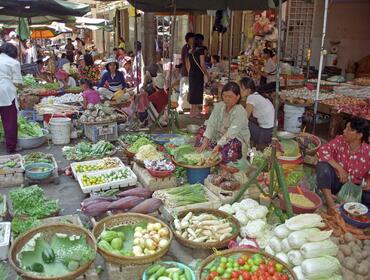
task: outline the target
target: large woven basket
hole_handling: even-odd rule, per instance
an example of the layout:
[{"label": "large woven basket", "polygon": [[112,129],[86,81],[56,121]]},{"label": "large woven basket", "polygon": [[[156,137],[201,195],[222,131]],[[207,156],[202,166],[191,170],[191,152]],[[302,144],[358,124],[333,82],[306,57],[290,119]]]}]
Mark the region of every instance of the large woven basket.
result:
[{"label": "large woven basket", "polygon": [[109,229],[120,226],[125,225],[132,225],[144,221],[152,223],[160,223],[164,227],[165,227],[169,230],[170,234],[169,244],[162,250],[151,255],[139,257],[135,256],[118,256],[98,247],[98,251],[102,256],[105,260],[113,263],[125,265],[132,265],[137,264],[137,265],[150,263],[158,260],[168,252],[173,236],[172,232],[169,226],[162,221],[154,217],[147,215],[135,213],[125,213],[123,214],[119,214],[107,217],[98,222],[94,227],[93,232],[95,238],[98,238],[104,229]]},{"label": "large woven basket", "polygon": [[236,229],[233,234],[229,237],[221,241],[217,242],[194,242],[182,237],[181,235],[176,232],[173,222],[171,224],[172,229],[174,233],[175,237],[179,243],[186,247],[197,249],[222,249],[227,247],[230,241],[236,239],[240,232],[240,225],[237,219],[230,215],[222,211],[214,209],[206,208],[200,208],[196,209],[192,209],[180,212],[177,216],[180,221],[184,217],[190,212],[197,215],[204,213],[215,215],[214,216],[226,219],[230,221]]},{"label": "large woven basket", "polygon": [[202,273],[207,265],[217,258],[223,256],[228,257],[237,254],[241,254],[245,255],[249,257],[257,253],[275,261],[277,263],[278,263],[282,264],[284,268],[290,275],[290,279],[293,280],[297,280],[297,277],[292,269],[286,264],[274,256],[271,255],[261,250],[257,249],[231,249],[227,250],[221,251],[215,253],[208,257],[200,264],[199,268],[196,273],[197,275],[197,279],[199,280],[203,280],[207,278],[201,277]]},{"label": "large woven basket", "polygon": [[172,156],[171,159],[176,166],[178,166],[190,169],[202,169],[214,167],[218,165],[222,162],[222,159],[220,159],[212,164],[204,165],[200,166],[188,165],[181,163],[178,162],[174,159],[176,158]]},{"label": "large woven basket", "polygon": [[316,145],[316,147],[312,149],[307,148],[303,147],[300,147],[303,151],[304,154],[314,156],[319,149],[321,147],[322,143],[319,137],[318,137],[314,135],[309,133],[302,132],[298,135],[304,137],[311,138],[311,139]]},{"label": "large woven basket", "polygon": [[71,280],[75,279],[86,272],[92,264],[94,260],[91,260],[80,267],[77,270],[62,276],[50,277],[42,276],[33,274],[23,270],[18,266],[18,262],[16,258],[19,251],[26,245],[29,240],[39,233],[42,233],[47,240],[50,240],[53,235],[57,233],[61,233],[69,235],[74,235],[85,236],[88,244],[96,251],[96,241],[93,235],[88,231],[82,227],[70,224],[54,223],[56,224],[48,224],[40,226],[30,230],[18,237],[12,245],[9,251],[8,259],[10,263],[14,269],[23,279],[30,280]]},{"label": "large woven basket", "polygon": [[129,151],[130,145],[127,144],[122,141],[123,140],[118,139],[119,144],[122,146],[123,153],[127,156],[129,160],[132,160],[134,157],[135,155],[136,154]]}]

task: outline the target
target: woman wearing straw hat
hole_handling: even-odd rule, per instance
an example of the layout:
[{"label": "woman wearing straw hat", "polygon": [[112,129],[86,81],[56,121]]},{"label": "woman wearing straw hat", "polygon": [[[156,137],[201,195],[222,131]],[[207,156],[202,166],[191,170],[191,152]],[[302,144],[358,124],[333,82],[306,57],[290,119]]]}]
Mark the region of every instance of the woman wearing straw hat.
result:
[{"label": "woman wearing straw hat", "polygon": [[99,82],[97,86],[98,90],[102,97],[109,100],[113,97],[115,92],[116,92],[127,87],[124,76],[122,72],[118,71],[119,66],[117,60],[113,58],[112,58],[107,61],[105,66],[107,71],[104,73]]}]

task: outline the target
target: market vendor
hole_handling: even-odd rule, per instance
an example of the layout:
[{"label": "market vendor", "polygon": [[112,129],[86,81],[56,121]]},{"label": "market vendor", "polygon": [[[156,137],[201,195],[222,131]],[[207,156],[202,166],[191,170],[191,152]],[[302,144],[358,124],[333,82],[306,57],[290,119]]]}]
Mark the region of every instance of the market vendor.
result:
[{"label": "market vendor", "polygon": [[273,50],[266,48],[264,49],[263,50],[263,57],[264,57],[266,61],[264,65],[263,71],[261,71],[255,68],[255,71],[261,76],[260,85],[258,89],[259,93],[271,93],[275,91],[276,87],[277,62],[277,58],[276,54]]},{"label": "market vendor", "polygon": [[126,84],[123,73],[119,71],[118,72],[119,66],[117,60],[113,59],[109,59],[106,64],[106,70],[107,70],[102,76],[97,86],[99,92],[103,98],[111,100],[115,92],[121,89],[126,88]]},{"label": "market vendor", "polygon": [[266,98],[261,95],[256,91],[256,87],[254,81],[248,77],[243,77],[240,82],[241,92],[241,96],[246,98],[246,106],[247,116],[249,120],[249,128],[251,136],[251,139],[258,149],[263,149],[271,143],[272,139],[272,135],[274,124],[274,116],[275,112],[274,107],[270,100]]},{"label": "market vendor", "polygon": [[369,124],[366,120],[358,118],[352,118],[347,124],[342,135],[337,137],[321,147],[318,152],[319,162],[316,167],[318,187],[322,190],[328,207],[328,211],[334,213],[335,203],[332,194],[337,194],[340,190],[343,184],[349,181],[349,176],[354,184],[360,185],[364,179],[365,185],[362,194],[362,203],[370,207],[370,156],[369,133]]},{"label": "market vendor", "polygon": [[10,43],[6,43],[0,47],[0,114],[5,135],[5,140],[6,148],[8,153],[13,153],[17,151],[17,135],[18,131],[17,122],[17,90],[15,85],[22,84],[22,79],[20,63],[16,60],[18,56],[18,51],[16,47]]},{"label": "market vendor", "polygon": [[69,75],[69,73],[63,70],[58,70],[55,75],[55,76],[58,81],[60,86],[60,88],[72,87],[76,87],[76,82],[74,78]]},{"label": "market vendor", "polygon": [[229,82],[223,87],[222,94],[223,101],[216,104],[209,119],[207,120],[205,125],[199,130],[196,141],[196,145],[198,147],[198,152],[202,152],[209,148],[213,149],[213,153],[221,153],[223,163],[226,163],[239,160],[243,155],[246,155],[250,139],[250,135],[248,127],[248,120],[246,117],[246,112],[242,105],[239,104],[241,97],[240,86],[234,82]]},{"label": "market vendor", "polygon": [[89,103],[95,105],[100,103],[101,101],[100,95],[98,91],[96,91],[93,87],[93,82],[87,79],[82,79],[80,80],[80,84],[81,86],[83,91],[82,95],[83,99],[83,108],[86,109]]}]

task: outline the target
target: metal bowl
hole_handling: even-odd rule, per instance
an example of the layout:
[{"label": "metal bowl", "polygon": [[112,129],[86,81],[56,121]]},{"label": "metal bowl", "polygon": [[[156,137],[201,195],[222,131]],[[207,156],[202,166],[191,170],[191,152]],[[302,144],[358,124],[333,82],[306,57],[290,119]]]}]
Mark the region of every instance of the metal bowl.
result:
[{"label": "metal bowl", "polygon": [[297,136],[295,134],[287,131],[278,131],[277,133],[277,137],[280,139],[288,140],[289,139],[293,139]]},{"label": "metal bowl", "polygon": [[48,134],[46,130],[42,130],[44,131],[44,135],[39,137],[31,138],[18,138],[17,143],[21,148],[26,149],[31,149],[36,148],[44,144],[46,141],[47,140],[46,135]]},{"label": "metal bowl", "polygon": [[[27,177],[33,180],[42,180],[47,178],[51,176],[52,172],[54,171],[54,167],[53,165],[48,163],[37,162],[35,163],[31,163],[25,166],[25,172]],[[37,169],[39,168],[43,170],[37,171],[33,170],[33,169]]]},{"label": "metal bowl", "polygon": [[193,134],[197,134],[199,130],[200,126],[198,125],[192,124],[188,124],[186,128],[189,133]]}]

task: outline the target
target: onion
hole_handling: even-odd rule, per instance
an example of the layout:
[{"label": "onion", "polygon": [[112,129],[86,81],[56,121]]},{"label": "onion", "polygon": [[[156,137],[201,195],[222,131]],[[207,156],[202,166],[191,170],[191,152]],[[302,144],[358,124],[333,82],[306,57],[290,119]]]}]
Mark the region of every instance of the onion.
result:
[{"label": "onion", "polygon": [[163,239],[161,240],[160,240],[158,245],[159,245],[160,248],[164,248],[168,246],[169,242],[167,239]]}]

